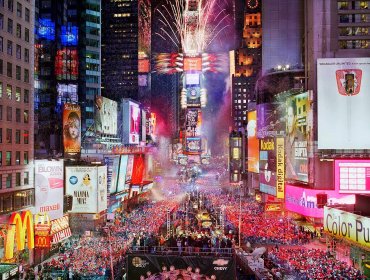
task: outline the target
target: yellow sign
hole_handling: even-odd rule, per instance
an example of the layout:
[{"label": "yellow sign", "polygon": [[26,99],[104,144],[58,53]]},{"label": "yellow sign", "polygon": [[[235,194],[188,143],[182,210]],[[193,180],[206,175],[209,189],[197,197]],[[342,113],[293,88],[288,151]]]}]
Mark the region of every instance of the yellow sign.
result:
[{"label": "yellow sign", "polygon": [[25,249],[26,238],[27,236],[27,246],[30,250],[34,248],[34,226],[33,221],[32,214],[29,210],[27,211],[22,211],[20,215],[20,213],[12,213],[8,222],[8,229],[5,242],[5,259],[9,260],[13,258],[14,254],[14,246],[15,240],[17,245],[17,250],[20,251]]},{"label": "yellow sign", "polygon": [[285,158],[284,152],[285,154],[284,147],[284,138],[276,138],[276,142],[277,150],[276,148],[277,154],[277,179],[276,183],[277,187],[276,190],[277,198],[285,199],[284,198],[285,194],[284,190],[285,164]]}]

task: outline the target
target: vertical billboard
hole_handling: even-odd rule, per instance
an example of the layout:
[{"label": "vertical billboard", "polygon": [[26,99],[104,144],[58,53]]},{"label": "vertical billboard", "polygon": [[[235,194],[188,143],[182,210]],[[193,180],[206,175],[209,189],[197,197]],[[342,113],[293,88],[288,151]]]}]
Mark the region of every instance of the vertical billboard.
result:
[{"label": "vertical billboard", "polygon": [[56,79],[59,80],[77,80],[78,76],[78,53],[76,49],[67,48],[63,48],[63,49],[58,50],[55,59],[55,71]]},{"label": "vertical billboard", "polygon": [[153,180],[154,176],[154,162],[153,155],[151,154],[146,154],[145,157],[145,179],[148,180]]},{"label": "vertical billboard", "polygon": [[370,100],[370,58],[340,58],[318,59],[317,64],[317,68],[318,92],[317,96],[318,102],[318,149],[370,149],[370,129],[367,128],[370,122],[370,112],[369,108]]},{"label": "vertical billboard", "polygon": [[145,110],[142,110],[141,113],[141,141],[146,142],[146,126],[147,118],[147,114]]},{"label": "vertical billboard", "polygon": [[77,213],[99,213],[104,206],[106,209],[107,190],[107,186],[106,184],[107,180],[106,167],[104,166],[105,169],[92,166],[70,166],[66,168],[66,194],[73,195],[73,206],[70,212]]},{"label": "vertical billboard", "polygon": [[142,183],[143,179],[144,171],[145,167],[144,160],[144,156],[143,154],[139,154],[134,156],[134,163],[131,182],[133,184],[139,185]]},{"label": "vertical billboard", "polygon": [[308,182],[308,154],[307,149],[310,138],[312,135],[312,112],[308,94],[308,91],[300,94],[288,97],[286,101],[286,135],[285,140],[286,162],[286,174],[285,172],[286,179],[297,180],[305,182]]},{"label": "vertical billboard", "polygon": [[57,219],[63,217],[63,193],[64,195],[63,182],[64,171],[63,161],[35,160],[35,214],[43,213],[47,213],[51,220]]},{"label": "vertical billboard", "polygon": [[201,153],[201,147],[202,149],[201,142],[201,138],[199,137],[190,137],[186,138],[186,151],[189,153],[197,153],[195,154]]},{"label": "vertical billboard", "polygon": [[192,137],[199,136],[200,134],[200,112],[196,109],[190,109],[186,111],[186,120],[185,125],[186,133],[186,137]]},{"label": "vertical billboard", "polygon": [[199,86],[190,86],[186,88],[186,95],[187,107],[190,108],[200,108],[201,106],[201,90]]},{"label": "vertical billboard", "polygon": [[73,156],[81,152],[81,113],[80,106],[76,104],[65,103],[63,106],[63,138],[64,154],[67,155]]},{"label": "vertical billboard", "polygon": [[370,194],[370,160],[335,160],[335,188],[341,193],[353,193]]},{"label": "vertical billboard", "polygon": [[119,171],[120,157],[119,156],[115,156],[112,161],[111,172],[112,172],[111,179],[110,190],[110,194],[113,194],[117,192],[117,187],[118,175]]},{"label": "vertical billboard", "polygon": [[122,133],[122,138],[123,144],[139,144],[140,139],[141,125],[141,111],[138,103],[135,103],[128,99],[124,99],[122,103],[122,122],[123,126]]},{"label": "vertical billboard", "polygon": [[126,184],[131,184],[133,171],[134,165],[134,155],[128,155],[128,159],[126,173]]},{"label": "vertical billboard", "polygon": [[259,141],[257,137],[257,115],[256,111],[250,111],[249,113],[248,111],[247,136],[247,144],[248,148],[247,151],[247,155],[248,171],[250,172],[259,173]]},{"label": "vertical billboard", "polygon": [[279,137],[283,137],[285,134],[285,117],[284,119],[285,112],[285,108],[284,103],[263,103],[265,104],[260,104],[256,106],[257,112],[257,138],[262,139],[262,138]]},{"label": "vertical billboard", "polygon": [[121,192],[127,189],[126,184],[126,175],[128,163],[128,155],[121,155],[119,168],[118,179],[117,189],[117,193]]},{"label": "vertical billboard", "polygon": [[117,135],[117,108],[118,110],[117,102],[101,96],[97,96],[95,100],[95,104],[97,109],[95,112],[95,123],[96,131],[103,134],[113,135]]}]

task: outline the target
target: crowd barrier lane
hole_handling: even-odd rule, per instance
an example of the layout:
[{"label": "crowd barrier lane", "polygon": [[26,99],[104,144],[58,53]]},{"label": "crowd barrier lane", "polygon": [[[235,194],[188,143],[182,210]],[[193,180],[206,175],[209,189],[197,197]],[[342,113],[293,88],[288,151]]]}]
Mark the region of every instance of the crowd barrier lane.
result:
[{"label": "crowd barrier lane", "polygon": [[146,254],[163,255],[167,255],[198,256],[212,256],[233,257],[235,254],[235,250],[232,248],[210,248],[204,249],[200,247],[192,247],[188,246],[184,247],[176,247],[154,246],[135,246],[127,251],[127,254]]}]

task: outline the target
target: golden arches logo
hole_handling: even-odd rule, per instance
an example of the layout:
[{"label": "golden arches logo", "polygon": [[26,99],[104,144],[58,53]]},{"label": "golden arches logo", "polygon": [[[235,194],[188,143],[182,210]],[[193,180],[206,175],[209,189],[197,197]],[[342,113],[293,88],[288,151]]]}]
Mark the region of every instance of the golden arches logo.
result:
[{"label": "golden arches logo", "polygon": [[17,213],[12,213],[8,222],[8,231],[6,236],[5,253],[5,259],[12,259],[14,255],[14,244],[16,240],[16,242],[18,251],[25,249],[26,235],[27,237],[27,246],[30,250],[34,248],[34,228],[32,214],[30,211],[22,211],[21,214]]}]

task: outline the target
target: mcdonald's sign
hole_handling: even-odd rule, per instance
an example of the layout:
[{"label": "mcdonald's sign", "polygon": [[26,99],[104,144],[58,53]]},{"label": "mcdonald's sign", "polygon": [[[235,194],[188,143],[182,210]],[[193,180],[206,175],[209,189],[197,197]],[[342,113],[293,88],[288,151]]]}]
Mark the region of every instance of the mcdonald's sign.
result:
[{"label": "mcdonald's sign", "polygon": [[51,223],[49,215],[46,213],[39,213],[34,216],[34,220],[35,224],[34,226],[35,240],[35,247],[38,248],[49,248],[51,245],[51,236],[50,238]]},{"label": "mcdonald's sign", "polygon": [[51,240],[50,236],[35,236],[35,247],[38,248],[49,248],[51,245]]},{"label": "mcdonald's sign", "polygon": [[12,213],[8,222],[8,229],[5,242],[5,259],[9,260],[13,258],[14,254],[14,246],[15,240],[17,245],[17,250],[20,251],[25,249],[26,238],[27,236],[27,245],[28,249],[34,249],[34,227],[32,215],[31,211],[27,210],[20,213]]}]

